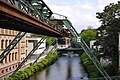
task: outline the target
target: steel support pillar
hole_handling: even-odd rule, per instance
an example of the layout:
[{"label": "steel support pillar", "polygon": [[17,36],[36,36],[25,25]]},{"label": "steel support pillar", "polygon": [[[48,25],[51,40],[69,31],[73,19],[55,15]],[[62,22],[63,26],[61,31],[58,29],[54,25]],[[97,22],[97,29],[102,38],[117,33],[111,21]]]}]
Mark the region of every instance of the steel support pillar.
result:
[{"label": "steel support pillar", "polygon": [[78,39],[79,35],[72,25],[70,21],[68,19],[64,19],[63,22],[65,25],[69,30],[73,36],[75,39],[76,37],[75,41],[77,44],[75,45],[81,46],[83,50],[84,50],[88,57],[89,57],[96,67],[98,69],[105,79],[106,80],[112,80],[110,77],[101,65],[97,58],[96,57],[92,52],[85,42],[84,41],[82,38],[81,41],[77,42],[77,37]]},{"label": "steel support pillar", "polygon": [[13,40],[7,47],[0,56],[0,62],[2,62],[4,58],[8,55],[11,50],[13,50],[16,45],[22,38],[22,36],[23,38],[26,33],[27,32],[19,32],[15,37]]}]

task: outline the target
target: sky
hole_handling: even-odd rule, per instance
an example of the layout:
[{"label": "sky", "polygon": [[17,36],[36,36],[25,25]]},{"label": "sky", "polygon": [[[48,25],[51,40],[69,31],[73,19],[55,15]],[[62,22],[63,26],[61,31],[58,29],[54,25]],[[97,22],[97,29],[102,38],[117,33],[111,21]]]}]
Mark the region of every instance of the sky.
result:
[{"label": "sky", "polygon": [[96,28],[100,27],[100,24],[99,19],[96,18],[96,13],[98,12],[102,12],[105,6],[110,4],[111,3],[118,3],[116,2],[120,0],[44,0],[44,1],[47,5],[53,12],[54,13],[56,13],[67,16],[67,18],[71,21],[73,26],[74,26],[78,33],[82,32],[81,31],[81,30],[86,29],[90,26],[94,27],[92,28]]}]

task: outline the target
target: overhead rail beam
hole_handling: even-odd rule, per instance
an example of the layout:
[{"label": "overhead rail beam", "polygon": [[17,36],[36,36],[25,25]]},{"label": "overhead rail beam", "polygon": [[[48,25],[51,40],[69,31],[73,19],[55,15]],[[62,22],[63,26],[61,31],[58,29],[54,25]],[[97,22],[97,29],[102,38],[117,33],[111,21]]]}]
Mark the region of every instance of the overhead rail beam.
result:
[{"label": "overhead rail beam", "polygon": [[[67,35],[64,35],[59,31],[54,28],[50,25],[49,24],[49,23],[44,22],[36,18],[31,15],[32,13],[32,12],[36,12],[34,8],[35,7],[31,7],[34,9],[31,13],[30,11],[31,14],[25,13],[27,12],[22,11],[13,5],[7,2],[8,1],[0,0],[0,19],[4,19],[7,21],[4,21],[0,22],[0,25],[2,25],[1,28],[16,30],[26,32],[40,34],[44,35],[57,37],[58,36],[60,37],[65,36]],[[6,20],[14,20],[14,22],[10,22]],[[14,27],[15,25],[18,27]],[[24,10],[26,8],[25,6]],[[13,27],[10,27],[12,26],[13,24]],[[23,5],[22,8],[24,7]],[[20,24],[17,24],[18,23]],[[23,25],[20,25],[21,24]]]}]

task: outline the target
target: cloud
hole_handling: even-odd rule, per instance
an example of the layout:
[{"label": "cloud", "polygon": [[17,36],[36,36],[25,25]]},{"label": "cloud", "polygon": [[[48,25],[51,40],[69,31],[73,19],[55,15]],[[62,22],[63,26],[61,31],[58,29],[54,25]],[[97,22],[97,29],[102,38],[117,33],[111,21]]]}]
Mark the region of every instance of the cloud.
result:
[{"label": "cloud", "polygon": [[99,0],[98,3],[99,3],[98,7],[101,12],[107,4],[108,6],[109,4],[115,2],[113,3],[117,3],[119,1],[117,0]]},{"label": "cloud", "polygon": [[65,0],[68,1],[67,5],[65,1],[63,1],[60,5],[54,4],[50,4],[49,1],[51,0],[45,0],[45,1],[53,12],[61,14],[67,16],[73,24],[73,25],[79,33],[82,29],[85,29],[89,26],[93,26],[95,28],[99,27],[100,25],[99,21],[96,17],[96,12],[99,12],[103,10],[105,6],[109,4],[111,2],[117,2],[117,0],[97,0],[96,2],[93,0],[95,2],[92,2],[84,0],[83,1],[81,0],[76,0],[72,1],[74,2],[74,5],[69,4],[69,0]]}]

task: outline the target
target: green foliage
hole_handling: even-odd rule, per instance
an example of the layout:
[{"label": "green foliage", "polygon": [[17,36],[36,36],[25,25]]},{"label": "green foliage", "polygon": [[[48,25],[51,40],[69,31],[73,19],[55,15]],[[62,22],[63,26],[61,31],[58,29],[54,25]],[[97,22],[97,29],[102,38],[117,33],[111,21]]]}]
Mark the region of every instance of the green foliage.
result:
[{"label": "green foliage", "polygon": [[29,78],[30,76],[34,75],[35,72],[39,71],[52,64],[56,61],[58,57],[58,53],[56,52],[54,53],[50,53],[41,61],[37,63],[35,63],[35,64],[28,67],[23,70],[18,71],[15,75],[14,75],[5,79],[6,80],[25,80]]},{"label": "green foliage", "polygon": [[88,74],[88,77],[91,78],[101,77],[102,76],[98,70],[93,63],[88,57],[86,54],[87,53],[83,53],[81,56],[81,58],[83,65],[85,68]]},{"label": "green foliage", "polygon": [[42,37],[44,35],[36,34],[31,33],[31,36],[34,37]]},{"label": "green foliage", "polygon": [[97,33],[95,29],[87,29],[82,31],[81,31],[80,35],[82,39],[84,39],[87,44],[88,45],[90,44],[88,43],[92,40],[95,40],[96,38],[96,33]]},{"label": "green foliage", "polygon": [[116,75],[115,68],[116,67],[112,64],[110,64],[104,67],[109,76],[111,76]]},{"label": "green foliage", "polygon": [[[54,37],[50,37],[46,39],[46,46],[49,46],[52,43],[52,45],[55,45],[56,44],[56,41],[53,42],[54,39],[55,39]],[[53,42],[53,43],[52,42]]]},{"label": "green foliage", "polygon": [[[117,67],[118,65],[118,32],[120,32],[120,2],[116,3],[118,4],[114,4],[112,3],[104,8],[103,12],[97,13],[97,18],[100,19],[101,23],[102,23],[100,27],[98,29],[99,32],[98,33],[100,36],[97,37],[97,41],[96,45],[101,45],[102,47],[100,51],[105,54],[104,55],[104,56],[108,56],[111,57],[112,61],[113,64]],[[118,68],[113,68],[116,69],[116,71],[114,72],[111,73],[116,73],[117,71],[117,69]]]},{"label": "green foliage", "polygon": [[50,44],[52,40],[52,38],[50,37],[46,39],[46,46],[50,45]]}]

